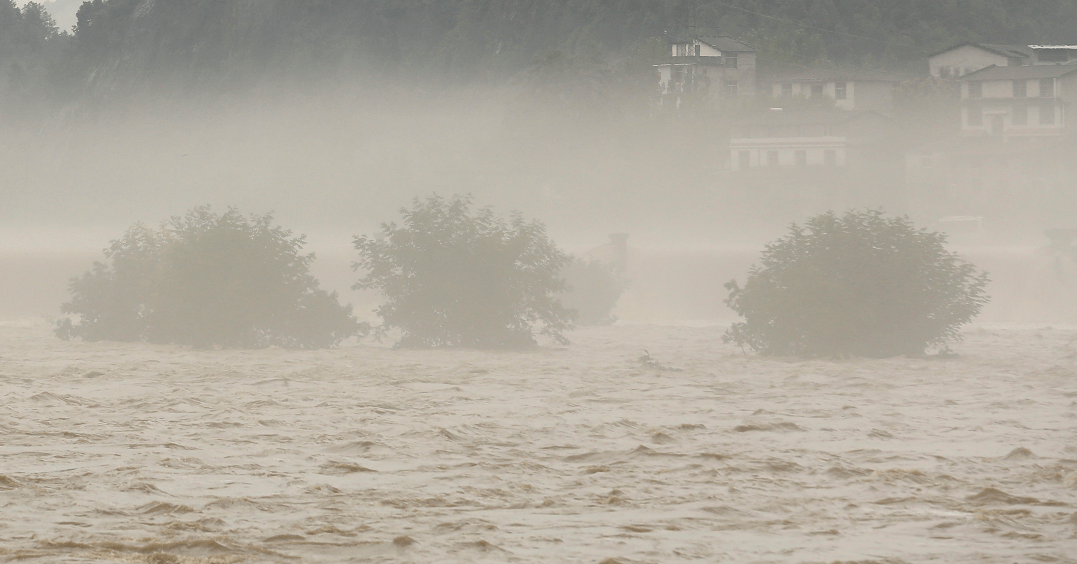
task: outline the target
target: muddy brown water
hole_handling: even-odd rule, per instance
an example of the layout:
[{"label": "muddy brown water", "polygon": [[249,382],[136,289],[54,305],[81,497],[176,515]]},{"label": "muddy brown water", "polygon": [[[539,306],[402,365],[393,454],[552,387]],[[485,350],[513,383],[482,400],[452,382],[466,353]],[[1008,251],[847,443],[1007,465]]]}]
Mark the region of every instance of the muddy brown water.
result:
[{"label": "muddy brown water", "polygon": [[[0,561],[21,562],[622,562],[1076,562],[1077,493],[1077,326],[1066,323],[1069,270],[1032,250],[994,249],[976,262],[997,272],[992,309],[967,329],[956,359],[805,361],[753,357],[723,343],[722,280],[743,276],[755,253],[637,253],[633,288],[619,307],[621,323],[576,330],[570,346],[511,352],[397,350],[368,340],[325,351],[202,351],[150,344],[64,342],[53,337],[46,317],[63,298],[67,278],[89,268],[93,254],[4,255],[0,317]],[[329,288],[350,284],[349,258],[325,259],[316,273]],[[661,371],[639,362],[644,349],[649,353]]]}]

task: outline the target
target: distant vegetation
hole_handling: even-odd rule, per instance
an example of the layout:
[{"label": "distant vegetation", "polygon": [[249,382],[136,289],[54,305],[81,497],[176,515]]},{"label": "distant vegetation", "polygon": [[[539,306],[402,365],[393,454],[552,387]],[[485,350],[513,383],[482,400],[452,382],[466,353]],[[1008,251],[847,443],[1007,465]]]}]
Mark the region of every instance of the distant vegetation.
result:
[{"label": "distant vegetation", "polygon": [[335,293],[324,292],[308,270],[314,254],[301,254],[304,238],[273,224],[272,215],[245,216],[233,209],[219,215],[202,206],[181,217],[174,217],[156,230],[137,223],[106,250],[107,263],[96,262],[92,271],[71,281],[72,300],[62,305],[62,313],[78,316],[61,320],[56,331],[59,337],[88,340],[139,341],[187,345],[202,348],[257,348],[271,346],[308,349],[333,346],[350,337],[367,333],[367,326],[356,321],[349,306],[341,306]]},{"label": "distant vegetation", "polygon": [[984,291],[988,276],[944,248],[945,235],[917,228],[905,217],[887,217],[877,210],[839,214],[830,212],[810,218],[803,226],[793,224],[786,236],[768,244],[762,254],[761,265],[752,268],[743,287],[732,281],[725,286],[731,291],[726,304],[746,320],[731,326],[724,339],[767,355],[798,356],[846,356],[883,357],[924,354],[926,348],[960,339],[959,328],[970,321],[989,300]]},{"label": "distant vegetation", "polygon": [[354,267],[366,273],[354,288],[380,290],[387,300],[375,311],[383,320],[376,333],[383,336],[393,329],[401,331],[400,347],[522,348],[536,344],[535,330],[559,343],[567,343],[563,333],[572,327],[572,313],[556,299],[566,286],[561,272],[571,259],[547,237],[544,226],[536,221],[526,221],[517,213],[507,220],[494,214],[490,208],[474,209],[471,197],[455,196],[447,199],[434,195],[424,200],[415,199],[411,208],[401,210],[403,224],[385,223],[379,235],[355,237],[354,245],[360,256]]},{"label": "distant vegetation", "polygon": [[[1008,0],[706,0],[609,2],[605,0],[440,0],[436,2],[388,2],[384,0],[297,0],[286,2],[250,2],[235,0],[92,0],[81,4],[72,33],[59,30],[41,3],[30,3],[20,10],[12,0],[0,0],[0,98],[12,109],[27,102],[108,101],[184,96],[199,92],[215,95],[247,92],[275,84],[308,88],[317,83],[337,84],[357,75],[376,76],[382,82],[447,81],[466,83],[501,81],[555,58],[571,61],[583,81],[608,80],[647,61],[664,35],[692,26],[739,37],[757,47],[763,72],[794,69],[822,62],[879,67],[919,65],[926,54],[963,40],[1028,43],[1070,41],[1077,18],[1077,3],[1067,0],[1015,2]],[[595,74],[595,64],[611,72]]]}]

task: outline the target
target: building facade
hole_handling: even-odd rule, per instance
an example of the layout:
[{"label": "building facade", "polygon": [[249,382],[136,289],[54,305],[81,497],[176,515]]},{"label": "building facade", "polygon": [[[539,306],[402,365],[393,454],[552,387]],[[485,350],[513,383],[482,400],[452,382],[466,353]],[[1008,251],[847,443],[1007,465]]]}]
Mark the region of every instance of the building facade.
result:
[{"label": "building facade", "polygon": [[962,75],[959,81],[961,97],[960,129],[955,137],[936,141],[908,152],[906,160],[908,191],[917,208],[934,217],[961,216],[980,218],[989,231],[998,232],[1031,228],[1074,227],[1077,215],[1077,151],[1067,109],[1077,91],[1077,64],[1069,63],[1071,54],[1069,48],[1033,46],[1034,50],[1026,65],[993,65]]},{"label": "building facade", "polygon": [[696,38],[668,38],[670,56],[654,65],[659,72],[659,82],[664,92],[673,93],[689,88],[699,89],[711,97],[725,99],[736,99],[743,96],[754,96],[756,88],[756,52],[751,46],[728,36],[704,36]]},{"label": "building facade", "polygon": [[773,82],[770,87],[770,95],[777,100],[796,98],[809,99],[824,98],[833,102],[836,109],[848,111],[870,111],[888,114],[893,110],[893,90],[903,79],[895,75],[867,70],[849,70],[813,69],[787,76]]},{"label": "building facade", "polygon": [[963,76],[961,80],[961,132],[963,136],[1000,135],[1030,137],[1051,137],[1060,135],[1068,130],[1067,105],[1077,92],[1077,65],[1050,64],[1023,66],[992,66]]},{"label": "building facade", "polygon": [[730,170],[741,171],[757,168],[810,167],[842,168],[852,165],[867,164],[876,147],[881,144],[889,127],[889,120],[876,112],[808,111],[789,112],[773,110],[767,113],[745,118],[732,125],[730,144]]}]

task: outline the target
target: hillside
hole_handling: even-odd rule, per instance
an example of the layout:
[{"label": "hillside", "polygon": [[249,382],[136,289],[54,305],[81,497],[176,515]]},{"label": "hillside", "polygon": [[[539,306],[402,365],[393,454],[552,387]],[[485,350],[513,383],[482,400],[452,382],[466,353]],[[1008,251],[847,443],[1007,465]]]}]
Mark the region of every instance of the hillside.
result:
[{"label": "hillside", "polygon": [[307,0],[299,2],[220,0],[95,0],[81,4],[72,35],[60,31],[52,17],[39,17],[55,4],[18,6],[11,0],[0,0],[0,90],[16,95],[80,97],[160,89],[176,96],[190,91],[242,92],[276,82],[307,84],[375,76],[378,80],[467,83],[501,81],[531,66],[536,57],[558,52],[611,66],[651,53],[663,34],[695,29],[717,31],[744,39],[758,48],[763,72],[828,62],[877,67],[915,67],[926,54],[962,40],[989,40],[997,42],[1058,42],[1071,40],[1077,4],[1068,0],[1043,0],[1033,3],[998,0],[739,0],[712,1],[612,0]]}]

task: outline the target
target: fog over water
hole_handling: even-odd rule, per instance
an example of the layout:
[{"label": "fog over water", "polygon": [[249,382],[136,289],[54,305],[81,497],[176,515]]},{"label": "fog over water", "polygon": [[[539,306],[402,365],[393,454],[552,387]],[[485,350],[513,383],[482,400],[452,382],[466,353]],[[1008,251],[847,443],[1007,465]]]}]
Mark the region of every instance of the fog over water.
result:
[{"label": "fog over water", "polygon": [[[1029,77],[1020,112],[989,107],[955,76],[929,77],[928,55],[974,38],[1017,59],[1039,57],[1028,45],[1061,43],[1077,21],[1077,6],[1054,0],[1035,7],[963,0],[942,6],[856,0],[847,14],[830,3],[707,2],[641,3],[394,3],[107,0],[86,3],[82,30],[73,29],[77,4],[56,0],[58,30],[24,18],[16,29],[7,4],[35,13],[33,4],[0,0],[0,562],[585,562],[612,564],[681,562],[1077,563],[1077,247],[1077,161],[1065,110],[1049,125],[1046,106],[1068,104],[1077,49],[1056,65],[1058,97],[1032,96],[1045,83]],[[103,250],[139,221],[152,227],[200,205],[262,215],[306,238],[313,277],[375,327],[384,293],[356,289],[354,236],[371,234],[429,195],[472,194],[476,205],[541,221],[553,242],[572,255],[615,265],[626,284],[607,325],[577,327],[566,346],[547,339],[523,350],[394,348],[397,336],[350,338],[329,349],[200,349],[171,343],[60,340],[54,332],[72,281],[104,259]],[[989,274],[990,301],[943,354],[876,359],[767,357],[722,340],[738,316],[726,305],[728,280],[744,281],[766,245],[817,213],[875,208],[949,235],[948,247]],[[885,109],[841,110],[863,78],[893,86]],[[698,82],[672,78],[678,64],[724,73]],[[697,53],[670,58],[684,34]],[[738,54],[699,54],[717,45]],[[612,237],[628,234],[624,256]]]}]

